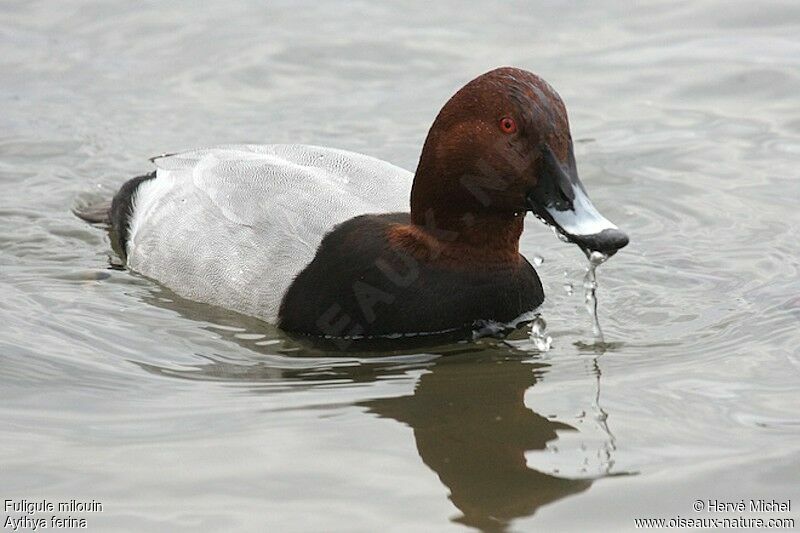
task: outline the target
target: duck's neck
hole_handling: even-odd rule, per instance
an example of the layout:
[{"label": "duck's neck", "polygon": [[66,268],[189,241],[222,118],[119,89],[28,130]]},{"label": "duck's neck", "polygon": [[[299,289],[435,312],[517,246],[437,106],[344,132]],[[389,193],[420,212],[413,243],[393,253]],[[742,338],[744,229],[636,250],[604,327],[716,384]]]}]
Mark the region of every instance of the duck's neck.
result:
[{"label": "duck's neck", "polygon": [[442,119],[441,112],[424,143],[411,192],[411,224],[406,232],[406,241],[418,248],[435,249],[442,261],[463,263],[467,269],[470,265],[487,264],[518,264],[520,260],[519,251],[519,240],[523,229],[524,211],[515,212],[502,207],[490,194],[499,194],[490,178],[482,175],[485,171],[476,159],[476,153],[472,150],[466,150],[460,143],[455,149],[439,139],[441,128],[437,128],[437,123]]},{"label": "duck's neck", "polygon": [[519,241],[523,229],[524,213],[461,213],[442,210],[427,209],[422,216],[412,210],[411,216],[412,224],[395,230],[394,235],[397,243],[418,257],[422,256],[430,262],[464,266],[465,270],[482,266],[515,266],[520,262]]}]

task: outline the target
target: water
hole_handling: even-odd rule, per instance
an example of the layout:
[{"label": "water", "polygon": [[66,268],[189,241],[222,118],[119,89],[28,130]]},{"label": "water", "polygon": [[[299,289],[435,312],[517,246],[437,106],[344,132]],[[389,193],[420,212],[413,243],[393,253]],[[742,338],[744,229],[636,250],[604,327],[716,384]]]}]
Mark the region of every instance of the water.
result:
[{"label": "water", "polygon": [[[710,517],[691,508],[695,499],[791,498],[797,508],[800,467],[800,326],[799,162],[800,158],[800,6],[795,3],[654,2],[638,9],[592,2],[482,5],[378,3],[207,3],[201,5],[7,1],[0,6],[0,392],[0,474],[3,499],[101,501],[103,512],[81,515],[95,531],[411,531],[634,529],[634,517]],[[580,290],[565,291],[563,285],[581,283],[586,261],[578,247],[561,242],[530,216],[520,245],[525,256],[547,258],[537,266],[548,298],[541,311],[553,346],[541,353],[524,329],[508,339],[333,356],[249,318],[180,299],[150,280],[110,267],[108,236],[69,214],[75,203],[109,196],[125,178],[150,169],[147,158],[162,152],[228,142],[304,142],[361,151],[413,169],[428,127],[444,101],[469,78],[504,63],[535,70],[557,88],[568,105],[580,174],[596,207],[631,236],[631,244],[601,267],[598,314],[605,341],[598,350]]]},{"label": "water", "polygon": [[546,322],[544,318],[539,315],[537,315],[530,325],[530,339],[536,349],[541,352],[546,352],[550,350],[552,343],[552,337],[546,334]]},{"label": "water", "polygon": [[585,306],[588,312],[592,322],[592,329],[595,340],[599,343],[604,343],[604,336],[599,322],[598,309],[598,303],[596,293],[598,286],[596,271],[597,267],[608,259],[608,256],[598,251],[587,252],[588,265],[586,268],[586,273],[583,280]]}]

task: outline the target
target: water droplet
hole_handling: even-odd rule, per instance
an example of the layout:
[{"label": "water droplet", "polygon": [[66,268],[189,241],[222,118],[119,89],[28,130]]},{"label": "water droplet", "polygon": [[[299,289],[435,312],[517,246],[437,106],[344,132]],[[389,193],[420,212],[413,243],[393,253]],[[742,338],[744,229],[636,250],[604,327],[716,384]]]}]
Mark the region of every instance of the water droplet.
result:
[{"label": "water droplet", "polygon": [[597,266],[604,262],[608,259],[608,255],[596,250],[592,251],[589,257],[590,264]]},{"label": "water droplet", "polygon": [[530,338],[536,349],[541,352],[548,352],[552,343],[552,338],[546,334],[546,322],[540,315],[536,315],[532,323]]},{"label": "water droplet", "polygon": [[533,258],[533,263],[535,266],[539,266],[543,264],[544,260],[544,258],[538,255],[535,255]]},{"label": "water droplet", "polygon": [[552,231],[553,231],[557,238],[563,242],[570,242],[568,238],[560,231],[555,226],[551,226]]}]

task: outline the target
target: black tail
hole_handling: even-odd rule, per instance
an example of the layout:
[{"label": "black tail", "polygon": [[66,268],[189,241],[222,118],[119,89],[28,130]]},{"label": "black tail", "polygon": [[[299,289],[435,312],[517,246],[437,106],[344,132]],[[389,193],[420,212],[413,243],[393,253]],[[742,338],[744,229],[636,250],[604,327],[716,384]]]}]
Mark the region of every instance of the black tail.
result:
[{"label": "black tail", "polygon": [[71,212],[75,215],[88,223],[95,224],[109,225],[111,221],[111,200],[101,200],[94,203],[74,206]]},{"label": "black tail", "polygon": [[123,184],[112,200],[105,200],[85,205],[73,207],[72,211],[76,216],[89,223],[107,226],[110,230],[112,245],[124,260],[127,254],[127,247],[129,224],[134,208],[133,203],[136,190],[141,183],[156,177],[156,171],[132,178]]}]

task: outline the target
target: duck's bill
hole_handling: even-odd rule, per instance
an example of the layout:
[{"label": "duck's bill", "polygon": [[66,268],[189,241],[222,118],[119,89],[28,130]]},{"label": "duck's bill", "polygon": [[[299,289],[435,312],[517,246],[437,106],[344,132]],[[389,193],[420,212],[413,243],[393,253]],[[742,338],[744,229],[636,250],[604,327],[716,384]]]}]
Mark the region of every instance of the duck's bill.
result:
[{"label": "duck's bill", "polygon": [[528,208],[545,223],[552,226],[569,241],[581,247],[587,255],[594,251],[599,251],[609,257],[628,244],[629,240],[626,234],[599,213],[590,200],[577,174],[571,147],[566,167],[560,163],[549,148],[545,146],[543,166],[539,181],[534,189],[530,191],[527,198]]}]

